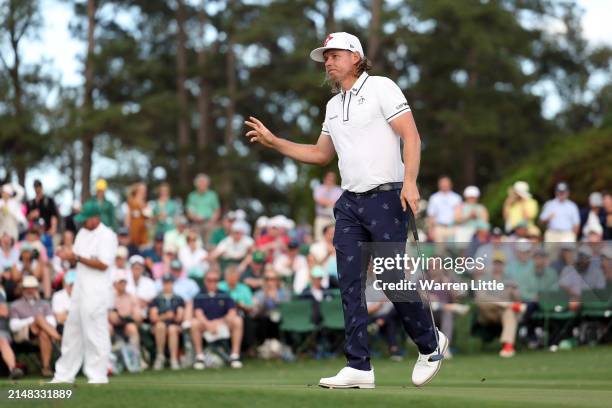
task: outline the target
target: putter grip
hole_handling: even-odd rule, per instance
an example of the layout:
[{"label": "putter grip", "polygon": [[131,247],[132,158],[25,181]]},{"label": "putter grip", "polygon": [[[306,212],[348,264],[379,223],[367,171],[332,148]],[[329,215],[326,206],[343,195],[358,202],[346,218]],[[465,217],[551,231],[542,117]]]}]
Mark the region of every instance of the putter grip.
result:
[{"label": "putter grip", "polygon": [[415,215],[412,210],[412,208],[408,205],[407,207],[409,220],[408,218],[408,225],[411,230],[415,241],[419,241],[418,233],[416,225],[416,219]]}]

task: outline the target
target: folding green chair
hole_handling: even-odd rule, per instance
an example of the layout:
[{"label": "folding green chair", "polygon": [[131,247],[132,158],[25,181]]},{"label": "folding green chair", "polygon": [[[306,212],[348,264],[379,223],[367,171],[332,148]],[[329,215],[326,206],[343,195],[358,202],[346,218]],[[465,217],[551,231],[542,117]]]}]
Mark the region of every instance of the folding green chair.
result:
[{"label": "folding green chair", "polygon": [[544,326],[547,346],[551,344],[550,340],[550,322],[553,321],[563,322],[563,325],[553,340],[563,335],[575,321],[578,315],[576,312],[569,310],[569,296],[566,291],[559,290],[555,291],[545,291],[539,292],[538,297],[539,310],[533,314],[533,318],[544,321]]},{"label": "folding green chair", "polygon": [[305,349],[313,342],[318,328],[312,321],[313,309],[311,300],[298,299],[280,304],[281,321],[280,328],[281,333],[296,334],[306,338],[296,347],[296,354]]},{"label": "folding green chair", "polygon": [[587,320],[594,321],[601,321],[605,324],[604,329],[597,336],[596,342],[599,343],[607,334],[612,326],[612,288],[606,289],[586,290],[581,293],[581,316]]},{"label": "folding green chair", "polygon": [[344,318],[341,299],[335,297],[334,299],[326,301],[321,302],[320,307],[321,314],[322,320],[322,327],[329,330],[344,330]]}]

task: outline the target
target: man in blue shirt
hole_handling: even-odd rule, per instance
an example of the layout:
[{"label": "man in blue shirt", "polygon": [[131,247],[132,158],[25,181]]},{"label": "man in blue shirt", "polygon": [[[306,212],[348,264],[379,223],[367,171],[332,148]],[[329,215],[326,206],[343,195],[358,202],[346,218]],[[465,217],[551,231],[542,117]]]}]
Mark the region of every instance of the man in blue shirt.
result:
[{"label": "man in blue shirt", "polygon": [[541,222],[547,226],[544,238],[545,242],[575,242],[578,232],[580,224],[580,216],[578,207],[573,201],[569,200],[569,187],[565,182],[561,182],[556,185],[555,192],[555,199],[546,202],[539,217]]},{"label": "man in blue shirt", "polygon": [[193,317],[191,323],[191,336],[196,355],[195,369],[204,369],[204,355],[202,349],[202,337],[207,332],[214,336],[222,337],[223,332],[229,330],[231,345],[230,364],[232,368],[241,368],[240,351],[243,334],[243,319],[238,315],[235,303],[229,294],[218,289],[218,285],[220,278],[220,271],[216,268],[212,268],[204,277],[204,289],[193,299]]}]

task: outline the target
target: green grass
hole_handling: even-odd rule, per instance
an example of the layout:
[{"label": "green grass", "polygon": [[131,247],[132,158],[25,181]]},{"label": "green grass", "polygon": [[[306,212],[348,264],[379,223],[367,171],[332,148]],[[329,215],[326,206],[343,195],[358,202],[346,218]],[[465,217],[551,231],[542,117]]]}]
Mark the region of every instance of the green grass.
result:
[{"label": "green grass", "polygon": [[126,374],[111,378],[111,384],[104,386],[88,386],[81,377],[73,388],[73,398],[68,401],[10,401],[5,405],[8,388],[51,388],[39,379],[28,378],[16,383],[0,382],[2,406],[67,406],[92,407],[219,407],[223,406],[276,407],[368,407],[481,407],[539,406],[560,407],[603,407],[612,404],[612,346],[602,346],[595,348],[583,348],[555,353],[543,352],[524,352],[511,359],[502,359],[493,354],[458,356],[444,363],[440,372],[433,382],[420,390],[409,384],[414,354],[400,364],[382,359],[374,360],[377,384],[376,390],[327,390],[316,387],[319,377],[333,375],[344,364],[340,359],[321,361],[304,360],[295,363],[248,361],[242,370],[223,369],[198,372],[192,370],[152,372],[137,374]]}]

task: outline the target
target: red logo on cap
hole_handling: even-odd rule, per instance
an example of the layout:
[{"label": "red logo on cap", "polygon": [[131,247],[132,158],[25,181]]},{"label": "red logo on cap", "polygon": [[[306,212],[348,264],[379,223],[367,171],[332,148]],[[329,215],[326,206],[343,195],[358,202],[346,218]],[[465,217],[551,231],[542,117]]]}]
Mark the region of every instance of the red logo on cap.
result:
[{"label": "red logo on cap", "polygon": [[333,39],[333,36],[332,35],[328,35],[328,37],[324,40],[323,45],[323,46],[327,46],[328,42]]}]

